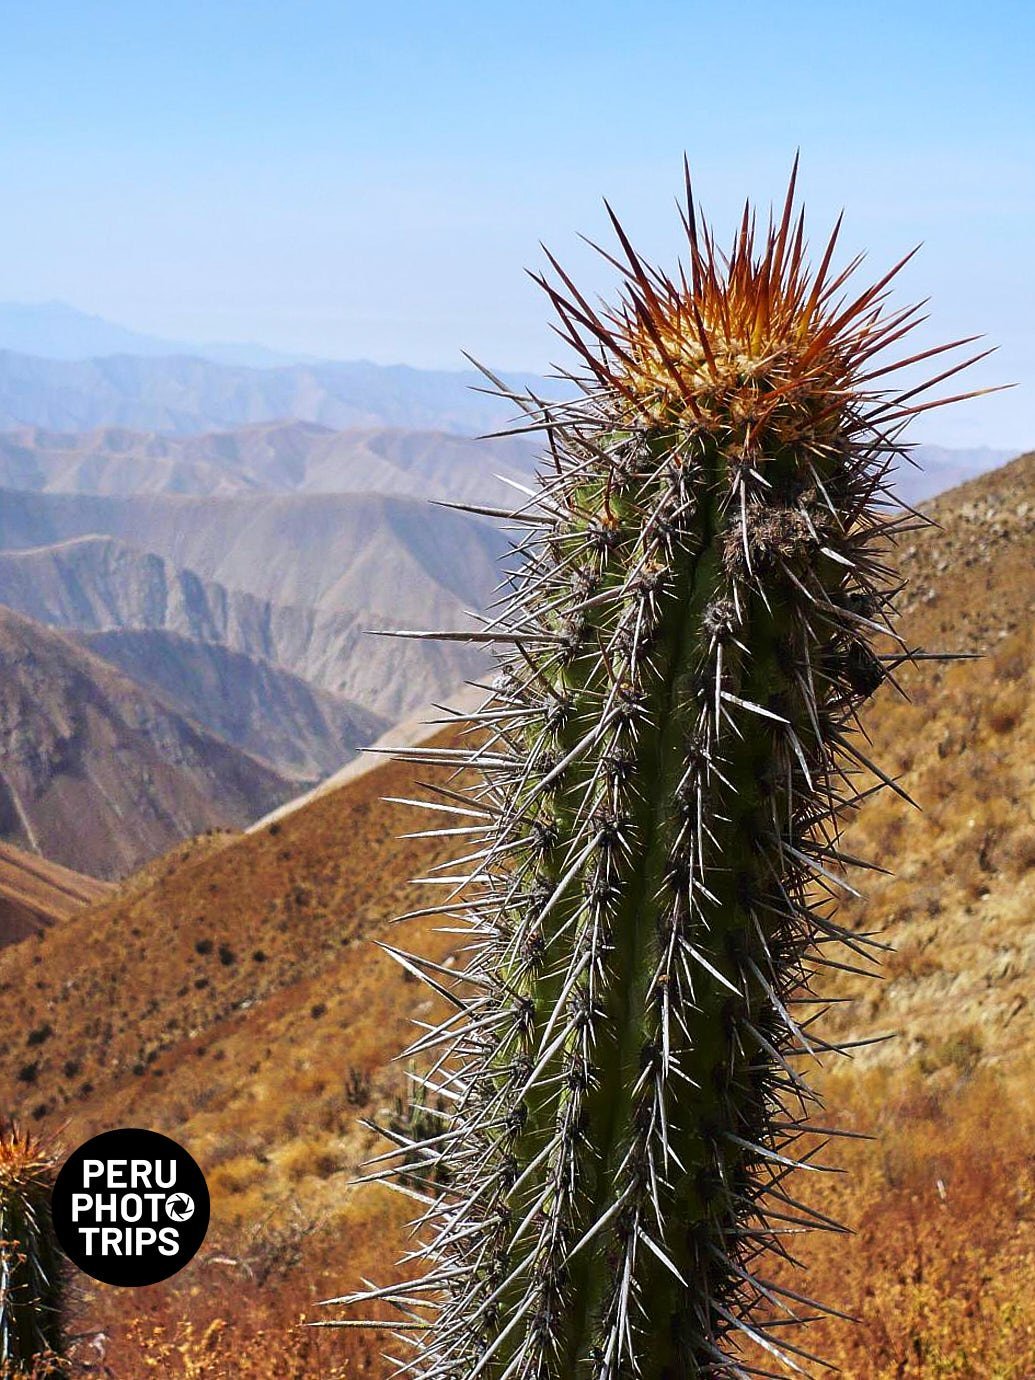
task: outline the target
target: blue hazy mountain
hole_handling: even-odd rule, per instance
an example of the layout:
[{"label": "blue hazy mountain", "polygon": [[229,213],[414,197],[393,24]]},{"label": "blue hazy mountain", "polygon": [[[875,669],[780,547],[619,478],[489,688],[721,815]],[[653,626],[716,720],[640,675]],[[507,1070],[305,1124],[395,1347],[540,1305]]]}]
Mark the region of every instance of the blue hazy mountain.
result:
[{"label": "blue hazy mountain", "polygon": [[60,301],[38,303],[0,302],[0,349],[57,360],[82,360],[125,354],[153,357],[184,355],[206,358],[221,363],[262,368],[312,362],[314,357],[278,351],[259,345],[245,343],[185,342],[136,331]]},{"label": "blue hazy mountain", "polygon": [[[79,431],[111,425],[184,434],[288,418],[339,428],[361,426],[415,427],[472,435],[508,425],[515,419],[515,407],[485,394],[486,380],[474,370],[423,370],[404,365],[380,365],[367,361],[333,361],[288,354],[253,344],[181,342],[140,333],[57,301],[43,304],[0,303],[0,429],[29,424],[60,431]],[[507,386],[543,392],[544,382],[539,375],[507,373]],[[557,395],[558,386],[550,383],[547,395]]]},{"label": "blue hazy mountain", "polygon": [[[293,419],[338,429],[387,426],[475,435],[513,425],[517,409],[510,403],[478,391],[484,381],[473,371],[431,371],[402,366],[380,366],[368,362],[326,363],[260,368],[226,365],[192,356],[150,356],[123,354],[80,360],[60,360],[0,350],[0,431],[33,425],[60,432],[84,432],[102,426],[183,434],[229,429],[281,419]],[[508,376],[508,385],[542,387],[539,379]]]}]

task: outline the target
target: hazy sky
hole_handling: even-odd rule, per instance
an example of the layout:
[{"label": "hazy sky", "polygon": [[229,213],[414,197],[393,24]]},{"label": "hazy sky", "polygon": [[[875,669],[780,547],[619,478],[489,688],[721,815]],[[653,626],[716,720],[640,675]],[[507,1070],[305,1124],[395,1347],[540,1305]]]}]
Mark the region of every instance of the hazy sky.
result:
[{"label": "hazy sky", "polygon": [[670,264],[681,238],[674,206],[684,148],[692,161],[701,202],[725,236],[746,193],[765,205],[779,194],[797,146],[813,244],[845,205],[844,250],[867,249],[874,275],[920,240],[925,247],[904,276],[898,301],[932,297],[924,342],[983,331],[1000,352],[972,374],[972,386],[1016,381],[1014,391],[931,416],[917,432],[951,444],[1034,445],[1033,227],[1035,223],[1035,9],[1028,0],[943,1],[634,3],[524,0],[519,6],[406,0],[358,4],[320,0],[1,1],[0,10],[0,299],[60,299],[138,329],[187,340],[247,340],[325,356],[456,367],[462,347],[498,367],[541,368],[558,356],[545,301],[522,269],[542,266],[542,239],[590,290],[606,294],[613,277],[577,237],[607,238],[601,197],[609,198],[641,249]]}]

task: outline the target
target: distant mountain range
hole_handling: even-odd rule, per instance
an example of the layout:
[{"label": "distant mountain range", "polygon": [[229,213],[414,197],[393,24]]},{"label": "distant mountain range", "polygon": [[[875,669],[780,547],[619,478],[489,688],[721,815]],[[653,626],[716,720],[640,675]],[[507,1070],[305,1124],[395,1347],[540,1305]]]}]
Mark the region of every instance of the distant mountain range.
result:
[{"label": "distant mountain range", "polygon": [[[0,663],[0,734],[17,724],[0,764],[0,837],[96,875],[115,876],[198,828],[244,824],[335,773],[385,729],[486,670],[487,654],[460,644],[371,637],[370,629],[464,628],[493,598],[510,544],[505,529],[426,501],[505,507],[534,475],[541,442],[521,434],[480,441],[474,434],[507,426],[515,408],[482,392],[478,374],[310,360],[249,347],[187,345],[140,334],[55,302],[41,306],[0,304],[0,646],[21,649]],[[899,493],[912,504],[996,464],[1006,452],[917,448],[922,470],[901,466]],[[528,374],[508,381],[556,396],[559,387]]]},{"label": "distant mountain range", "polygon": [[485,440],[446,432],[384,427],[336,430],[309,422],[282,419],[225,431],[180,435],[102,427],[83,433],[53,432],[35,426],[0,433],[0,487],[58,493],[123,494],[163,493],[213,495],[254,492],[311,493],[377,492],[421,498],[506,503],[508,479],[527,482],[535,467],[537,446],[525,436]]},{"label": "distant mountain range", "polygon": [[988,447],[966,448],[952,448],[926,444],[916,446],[910,453],[911,462],[899,462],[894,477],[895,491],[904,501],[916,505],[998,467],[1017,454],[1014,450]]},{"label": "distant mountain range", "polygon": [[[108,426],[184,434],[291,418],[337,428],[390,426],[472,434],[488,433],[511,424],[520,413],[512,404],[480,391],[487,382],[474,371],[424,371],[405,366],[323,362],[259,368],[219,363],[189,355],[151,356],[120,354],[84,359],[52,359],[0,349],[0,427],[38,426],[58,431],[82,431]],[[532,375],[507,375],[509,387],[543,389],[542,379]]]},{"label": "distant mountain range", "polygon": [[[53,430],[30,424],[0,432],[0,487],[50,493],[227,495],[254,492],[297,493],[376,493],[407,495],[423,500],[448,500],[504,505],[513,498],[512,482],[529,483],[543,446],[527,434],[484,439],[453,432],[390,426],[353,427],[339,430],[313,422],[282,418],[227,430],[175,433],[102,425],[83,432]],[[1011,456],[1011,451],[989,448],[960,449],[918,444],[911,453],[913,463],[899,462],[896,488],[906,502],[915,503],[995,467]]]},{"label": "distant mountain range", "polygon": [[223,363],[253,367],[271,367],[310,362],[312,357],[269,349],[261,345],[237,343],[188,343],[135,331],[60,301],[38,303],[0,302],[0,349],[60,360],[80,360],[122,354],[149,356],[190,355]]}]

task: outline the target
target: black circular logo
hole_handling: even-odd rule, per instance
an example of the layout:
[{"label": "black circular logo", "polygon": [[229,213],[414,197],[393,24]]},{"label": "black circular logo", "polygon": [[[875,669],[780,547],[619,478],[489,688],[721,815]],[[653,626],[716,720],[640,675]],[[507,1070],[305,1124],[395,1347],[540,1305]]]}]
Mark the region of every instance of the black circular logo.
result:
[{"label": "black circular logo", "polygon": [[52,1193],[52,1218],[60,1245],[76,1266],[98,1281],[119,1286],[141,1286],[157,1283],[176,1273],[193,1258],[203,1242],[209,1224],[210,1200],[203,1173],[191,1155],[172,1139],[151,1130],[128,1128],[105,1132],[87,1141],[72,1153],[61,1168]]}]

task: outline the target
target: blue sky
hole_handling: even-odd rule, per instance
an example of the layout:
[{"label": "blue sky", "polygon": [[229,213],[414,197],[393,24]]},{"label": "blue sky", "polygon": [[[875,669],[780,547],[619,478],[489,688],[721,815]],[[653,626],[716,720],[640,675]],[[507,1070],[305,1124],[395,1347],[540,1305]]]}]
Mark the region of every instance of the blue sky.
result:
[{"label": "blue sky", "polygon": [[1035,445],[1032,227],[1035,222],[1035,101],[1030,63],[1035,44],[1034,8],[1023,0],[974,3],[712,3],[459,3],[194,0],[106,3],[3,0],[0,48],[0,299],[61,299],[139,329],[181,339],[242,339],[327,356],[455,367],[462,347],[499,367],[541,368],[558,355],[545,302],[522,270],[541,266],[543,239],[589,290],[607,294],[612,276],[577,237],[607,238],[601,197],[609,198],[641,249],[670,264],[681,238],[673,204],[686,149],[704,207],[725,237],[745,194],[764,204],[779,196],[796,147],[814,244],[845,206],[845,250],[867,249],[874,274],[921,240],[925,246],[903,277],[899,301],[932,297],[921,343],[982,331],[1000,352],[973,373],[974,385],[1016,381],[1016,390],[930,417],[922,436],[952,444]]}]

